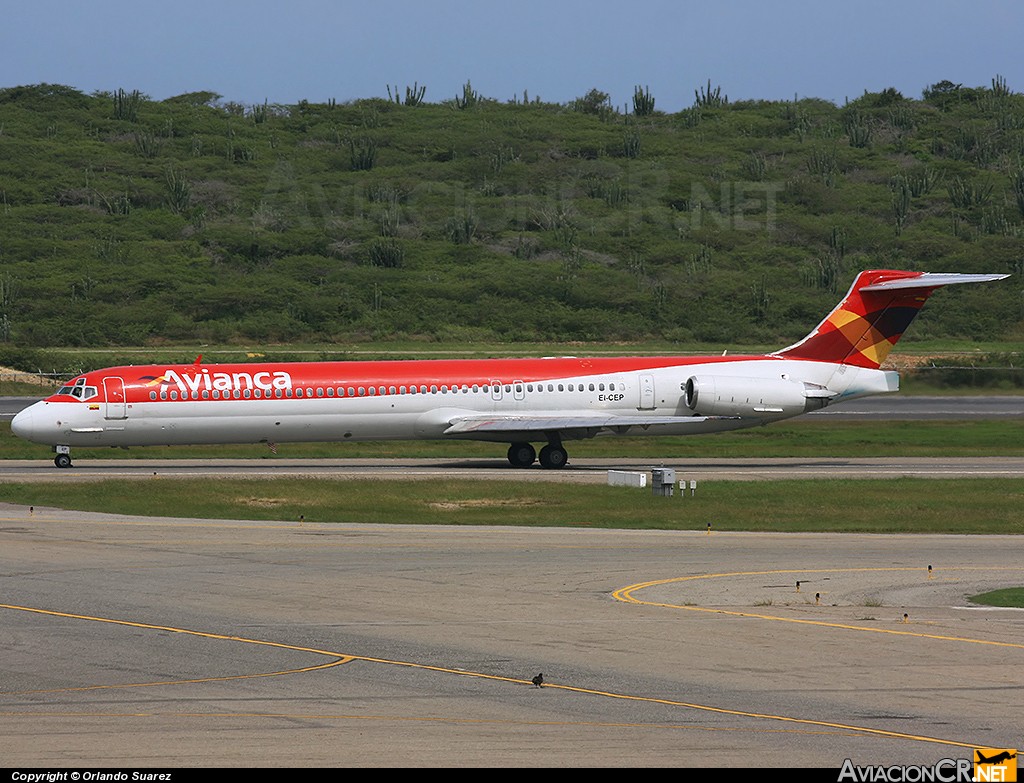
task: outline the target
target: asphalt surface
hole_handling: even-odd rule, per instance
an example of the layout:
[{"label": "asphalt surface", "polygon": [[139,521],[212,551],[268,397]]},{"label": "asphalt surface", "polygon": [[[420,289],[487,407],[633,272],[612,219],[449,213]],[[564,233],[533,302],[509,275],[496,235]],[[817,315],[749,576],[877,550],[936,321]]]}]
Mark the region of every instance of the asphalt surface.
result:
[{"label": "asphalt surface", "polygon": [[[970,758],[972,747],[1019,748],[1024,612],[971,606],[965,596],[1020,582],[1024,537],[814,535],[332,525],[133,518],[0,505],[0,716],[0,757],[6,767],[217,766],[617,767],[782,767],[936,763],[943,758]],[[530,684],[542,672],[544,687]]]},{"label": "asphalt surface", "polygon": [[[885,536],[330,525],[138,518],[0,505],[0,756],[7,767],[627,767],[840,767],[847,757],[856,765],[934,764],[944,758],[969,759],[972,747],[1019,748],[1021,741],[1019,703],[1024,692],[1024,611],[972,606],[967,596],[1021,583],[1024,537]],[[650,470],[640,461],[574,461],[566,471],[511,470],[504,460],[302,460],[89,460],[65,472],[48,461],[0,460],[0,481],[189,475],[318,475],[407,479],[438,476],[605,482],[608,469]],[[686,479],[904,475],[1022,475],[1024,459],[680,460],[665,464]],[[1019,415],[1020,398],[930,398],[913,399],[914,412],[843,414],[906,417],[955,417]],[[543,688],[529,681],[543,671]]]},{"label": "asphalt surface", "polygon": [[647,460],[616,458],[572,459],[563,470],[546,470],[537,465],[527,469],[512,468],[505,459],[261,459],[138,459],[128,460],[82,459],[65,471],[55,468],[51,459],[27,460],[0,460],[0,482],[85,481],[107,479],[192,478],[278,478],[288,476],[339,479],[379,479],[393,481],[432,479],[539,481],[590,484],[607,484],[609,470],[651,474],[653,469],[668,468],[676,470],[676,481],[810,479],[863,479],[905,476],[942,479],[975,478],[1018,478],[1024,476],[1024,457],[960,457],[942,458],[886,457],[878,458],[762,458],[666,459],[654,464]]}]

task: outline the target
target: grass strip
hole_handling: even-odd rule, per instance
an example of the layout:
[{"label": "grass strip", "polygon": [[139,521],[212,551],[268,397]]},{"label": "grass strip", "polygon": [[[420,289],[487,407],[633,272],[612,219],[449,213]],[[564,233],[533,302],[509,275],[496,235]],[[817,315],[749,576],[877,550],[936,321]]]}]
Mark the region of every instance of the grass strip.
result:
[{"label": "grass strip", "polygon": [[349,524],[372,523],[447,525],[493,525],[682,530],[745,531],[879,533],[1024,534],[1020,510],[1024,495],[1024,479],[968,479],[953,481],[907,478],[868,480],[703,481],[696,496],[661,498],[644,489],[540,482],[494,481],[409,481],[309,479],[175,479],[155,478],[75,483],[15,483],[0,485],[0,502],[145,516],[265,520]]}]

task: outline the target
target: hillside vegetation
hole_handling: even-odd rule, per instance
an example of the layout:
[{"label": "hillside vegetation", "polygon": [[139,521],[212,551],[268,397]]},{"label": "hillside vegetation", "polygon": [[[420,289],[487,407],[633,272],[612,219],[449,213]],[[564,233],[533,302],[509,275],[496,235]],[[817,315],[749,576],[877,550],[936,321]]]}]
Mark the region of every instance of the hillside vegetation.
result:
[{"label": "hillside vegetation", "polygon": [[997,77],[985,88],[938,82],[912,100],[889,88],[838,106],[819,99],[731,102],[711,82],[695,91],[694,106],[673,115],[656,110],[656,97],[638,86],[632,106],[617,109],[596,89],[567,105],[543,103],[524,95],[506,103],[481,96],[467,83],[460,94],[434,103],[419,85],[391,90],[392,100],[241,106],[204,91],[159,101],[125,90],[91,96],[58,84],[0,89],[0,345],[24,347],[311,342],[420,339],[454,342],[662,340],[675,344],[787,344],[817,323],[862,267],[1017,274],[1004,283],[943,291],[941,305],[926,309],[910,334],[919,339],[1015,341],[1023,335],[1024,99]]}]

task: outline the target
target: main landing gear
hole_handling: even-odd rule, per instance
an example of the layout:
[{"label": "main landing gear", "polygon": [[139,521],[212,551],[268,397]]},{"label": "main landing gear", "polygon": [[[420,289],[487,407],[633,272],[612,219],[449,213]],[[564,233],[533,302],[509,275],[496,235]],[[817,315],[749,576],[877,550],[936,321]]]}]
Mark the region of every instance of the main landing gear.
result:
[{"label": "main landing gear", "polygon": [[[543,447],[539,453],[539,460],[542,467],[546,469],[561,469],[568,463],[568,453],[559,441],[554,441]],[[537,460],[538,454],[530,443],[512,443],[507,454],[508,460],[513,467],[525,468],[530,466]]]},{"label": "main landing gear", "polygon": [[54,459],[54,463],[57,468],[65,469],[72,467],[72,462],[70,452],[70,447],[66,446],[56,446],[55,448],[56,454]]}]

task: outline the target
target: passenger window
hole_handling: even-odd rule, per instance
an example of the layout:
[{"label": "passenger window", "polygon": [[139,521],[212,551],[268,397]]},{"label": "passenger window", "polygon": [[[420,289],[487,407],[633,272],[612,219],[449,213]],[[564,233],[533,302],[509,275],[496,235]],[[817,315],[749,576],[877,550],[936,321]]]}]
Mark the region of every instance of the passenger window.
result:
[{"label": "passenger window", "polygon": [[333,387],[328,387],[327,390],[327,396],[330,397],[334,397],[335,392]]},{"label": "passenger window", "polygon": [[361,396],[365,396],[365,387],[358,387],[358,395]]},{"label": "passenger window", "polygon": [[157,399],[157,392],[155,391],[151,391],[150,393],[150,397],[151,401],[156,401]]},{"label": "passenger window", "polygon": [[211,393],[207,390],[203,390],[202,395],[203,399],[209,399]]},{"label": "passenger window", "polygon": [[303,397],[303,389],[299,388],[295,390],[295,393],[296,397]]},{"label": "passenger window", "polygon": [[324,395],[324,391],[322,387],[318,387],[316,391],[317,398],[318,397],[323,397]]},{"label": "passenger window", "polygon": [[347,392],[348,396],[353,396],[355,395],[355,391],[354,387],[348,387],[348,388]]},{"label": "passenger window", "polygon": [[592,383],[590,383],[589,386],[589,390],[591,391],[595,391],[595,385]]},{"label": "passenger window", "polygon": [[249,399],[251,396],[251,392],[248,388],[244,390],[243,395],[245,399]]},{"label": "passenger window", "polygon": [[171,400],[176,400],[178,399],[178,395],[177,391],[171,391],[170,394]]},{"label": "passenger window", "polygon": [[392,386],[390,386],[388,392],[389,390],[389,394],[393,394],[392,395],[397,393],[396,387]]}]

